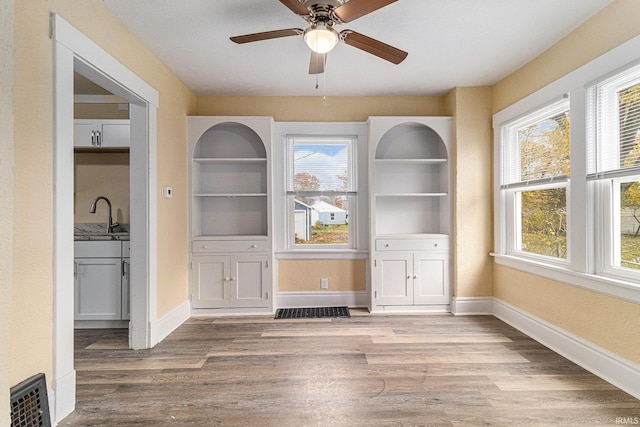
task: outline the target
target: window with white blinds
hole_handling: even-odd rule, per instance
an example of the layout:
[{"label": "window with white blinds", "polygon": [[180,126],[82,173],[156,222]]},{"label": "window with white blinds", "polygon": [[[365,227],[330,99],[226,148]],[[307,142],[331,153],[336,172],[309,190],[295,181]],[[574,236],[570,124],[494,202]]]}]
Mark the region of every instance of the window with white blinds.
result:
[{"label": "window with white blinds", "polygon": [[288,228],[289,232],[288,247],[312,249],[336,249],[355,248],[355,227],[356,219],[355,210],[357,197],[356,162],[355,155],[357,138],[353,136],[330,136],[288,135],[287,139],[287,161],[286,188],[288,211]]},{"label": "window with white blinds", "polygon": [[589,113],[587,130],[588,134],[588,180],[635,175],[640,175],[640,64],[628,70],[608,78],[589,88],[587,109]]},{"label": "window with white blinds", "polygon": [[504,127],[504,132],[502,152],[502,188],[513,188],[567,181],[570,174],[570,125],[569,102],[568,97],[563,99],[512,122]]}]

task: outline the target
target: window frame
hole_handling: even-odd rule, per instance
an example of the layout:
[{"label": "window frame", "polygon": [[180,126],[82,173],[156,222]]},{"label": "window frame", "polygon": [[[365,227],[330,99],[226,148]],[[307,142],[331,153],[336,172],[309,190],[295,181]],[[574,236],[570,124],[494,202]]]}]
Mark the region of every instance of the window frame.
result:
[{"label": "window frame", "polygon": [[[588,155],[586,146],[589,117],[587,113],[588,97],[587,88],[599,81],[640,63],[640,36],[636,36],[587,63],[497,112],[493,115],[494,144],[494,250],[491,254],[497,265],[511,268],[552,280],[635,303],[640,303],[640,280],[602,274],[598,266],[603,252],[602,226],[602,192],[596,182],[587,180]],[[573,232],[568,243],[571,250],[571,258],[569,264],[561,265],[540,260],[508,254],[505,229],[507,222],[506,198],[501,188],[501,138],[504,125],[564,95],[570,93],[571,119],[571,179],[569,183],[568,207],[571,211],[570,227]]]},{"label": "window frame", "polygon": [[[281,122],[275,121],[273,132],[273,184],[274,203],[273,207],[274,229],[274,250],[276,259],[367,259],[369,243],[368,208],[369,201],[368,172],[367,162],[368,156],[368,122]],[[344,246],[326,247],[329,245],[300,245],[296,247],[289,244],[294,237],[292,222],[293,202],[287,194],[287,135],[328,136],[352,136],[357,137],[357,142],[354,148],[356,167],[355,179],[357,179],[358,196],[349,212],[349,227],[354,230],[353,245],[349,248]]]},{"label": "window frame", "polygon": [[[568,176],[555,176],[550,178],[525,181],[519,179],[522,168],[520,152],[520,144],[518,140],[518,130],[570,110],[570,100],[568,96],[564,96],[545,104],[501,125],[500,134],[500,145],[499,182],[501,195],[499,199],[504,201],[501,209],[504,213],[504,226],[500,227],[502,231],[504,246],[504,252],[509,255],[546,263],[562,266],[568,266],[571,262],[571,248],[569,242],[571,234],[570,217],[570,180]],[[520,194],[525,191],[547,190],[557,188],[566,188],[567,246],[567,258],[554,257],[522,250],[522,232]]]}]

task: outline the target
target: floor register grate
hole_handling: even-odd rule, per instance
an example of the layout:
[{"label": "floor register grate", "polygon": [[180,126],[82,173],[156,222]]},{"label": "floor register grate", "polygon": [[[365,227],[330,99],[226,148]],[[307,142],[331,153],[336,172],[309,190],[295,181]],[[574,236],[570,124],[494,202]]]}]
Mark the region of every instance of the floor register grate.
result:
[{"label": "floor register grate", "polygon": [[275,319],[296,319],[319,318],[350,318],[349,308],[345,306],[343,307],[328,307],[306,308],[292,308],[278,309],[275,316]]}]

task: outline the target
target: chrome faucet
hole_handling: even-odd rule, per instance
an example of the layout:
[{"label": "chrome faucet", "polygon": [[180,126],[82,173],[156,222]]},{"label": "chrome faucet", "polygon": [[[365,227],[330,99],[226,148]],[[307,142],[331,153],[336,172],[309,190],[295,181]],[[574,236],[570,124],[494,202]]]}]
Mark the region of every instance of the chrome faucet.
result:
[{"label": "chrome faucet", "polygon": [[94,214],[96,211],[96,205],[99,200],[104,200],[108,205],[108,215],[107,230],[107,234],[111,234],[116,226],[118,226],[118,223],[114,223],[112,219],[112,206],[110,201],[107,197],[103,196],[98,196],[90,205],[89,213]]}]

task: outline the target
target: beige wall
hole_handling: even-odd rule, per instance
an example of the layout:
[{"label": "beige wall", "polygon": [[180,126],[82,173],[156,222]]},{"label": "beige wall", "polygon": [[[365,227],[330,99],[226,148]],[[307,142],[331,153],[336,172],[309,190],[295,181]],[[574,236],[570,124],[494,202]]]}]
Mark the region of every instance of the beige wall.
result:
[{"label": "beige wall", "polygon": [[76,103],[74,106],[74,119],[129,119],[129,109],[121,110],[118,107],[119,104],[102,103]]},{"label": "beige wall", "polygon": [[94,199],[98,196],[106,196],[112,204],[112,214],[113,220],[121,224],[130,224],[130,204],[129,153],[83,152],[75,152],[74,185],[74,223],[97,223],[106,224],[108,216],[108,206],[103,200],[97,203],[95,214],[89,214],[89,208]]},{"label": "beige wall", "polygon": [[454,117],[454,140],[452,157],[453,177],[453,271],[453,290],[456,297],[492,296],[492,262],[489,254],[493,247],[492,186],[492,139],[491,116],[492,92],[490,87],[462,88],[455,89],[448,94],[445,101],[446,113]]},{"label": "beige wall", "polygon": [[9,408],[10,399],[9,362],[10,332],[13,256],[13,153],[14,149],[13,132],[13,92],[12,88],[13,80],[13,26],[14,0],[0,2],[0,63],[0,120],[0,181],[0,425],[10,425]]},{"label": "beige wall", "polygon": [[[50,12],[58,13],[157,90],[160,94],[160,107],[158,111],[158,183],[174,186],[174,196],[171,200],[158,199],[158,316],[161,316],[188,299],[186,187],[187,165],[186,142],[186,116],[195,113],[196,96],[110,14],[99,0],[22,0],[15,3],[14,22],[14,69],[13,84],[15,171],[13,178],[14,197],[13,220],[13,250],[11,303],[0,300],[0,311],[5,315],[5,308],[11,307],[10,328],[9,383],[14,384],[38,372],[44,372],[51,385],[53,344],[52,340],[53,280],[52,274],[53,152],[53,46],[50,36]],[[7,346],[1,345],[1,353],[5,358]]]},{"label": "beige wall", "polygon": [[345,291],[366,291],[366,260],[279,260],[278,265],[278,291],[304,291],[319,292],[326,291],[320,288],[320,278],[327,278],[329,286],[327,292]]},{"label": "beige wall", "polygon": [[443,103],[441,97],[327,97],[325,101],[321,96],[315,97],[228,97],[198,96],[197,115],[226,116],[271,116],[276,121],[287,121],[364,122],[371,116],[443,116]]},{"label": "beige wall", "polygon": [[[494,296],[501,299],[619,355],[640,364],[640,339],[638,327],[640,323],[640,305],[627,302],[564,284],[496,265],[494,269]],[[635,0],[617,0],[603,10],[551,48],[529,63],[494,86],[493,108],[495,113],[527,95],[635,36],[640,35],[639,19],[640,15],[640,2]]]}]

